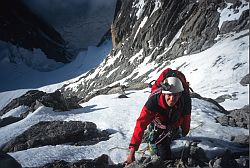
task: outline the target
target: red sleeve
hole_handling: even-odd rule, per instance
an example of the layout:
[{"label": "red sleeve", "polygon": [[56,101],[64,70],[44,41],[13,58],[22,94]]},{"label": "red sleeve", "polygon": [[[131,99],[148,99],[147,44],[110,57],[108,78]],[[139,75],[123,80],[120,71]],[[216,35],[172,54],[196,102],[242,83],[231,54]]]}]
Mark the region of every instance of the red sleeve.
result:
[{"label": "red sleeve", "polygon": [[170,70],[172,69],[168,68],[166,69],[162,72],[158,78],[152,86],[151,88],[151,92],[152,92],[157,89],[160,85],[160,83],[165,77],[165,73]]},{"label": "red sleeve", "polygon": [[188,114],[183,116],[183,121],[181,125],[182,131],[182,133],[184,136],[187,135],[190,129],[191,115],[192,114]]},{"label": "red sleeve", "polygon": [[134,129],[133,135],[130,142],[129,148],[135,148],[137,150],[139,147],[141,143],[144,132],[149,124],[151,123],[155,116],[155,113],[154,113],[149,110],[144,106],[139,117],[136,122],[136,125]]}]

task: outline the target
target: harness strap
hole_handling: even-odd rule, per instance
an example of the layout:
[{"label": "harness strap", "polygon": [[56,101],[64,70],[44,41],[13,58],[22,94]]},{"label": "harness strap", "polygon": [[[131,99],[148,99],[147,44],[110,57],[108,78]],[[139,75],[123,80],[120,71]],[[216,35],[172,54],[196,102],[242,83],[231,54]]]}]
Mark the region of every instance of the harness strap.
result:
[{"label": "harness strap", "polygon": [[152,121],[154,125],[158,128],[165,130],[167,128],[166,125],[161,124],[161,122],[156,118]]},{"label": "harness strap", "polygon": [[160,143],[167,137],[169,137],[170,139],[172,132],[170,131],[169,130],[166,134],[166,131],[163,131],[161,135],[159,137],[160,139],[155,143],[156,145]]},{"label": "harness strap", "polygon": [[157,128],[162,130],[162,132],[157,139],[157,142],[156,140],[155,145],[159,144],[160,143],[165,139],[168,137],[168,138],[172,138],[171,137],[173,133],[173,131],[170,126],[168,126],[161,124],[160,120],[157,118],[155,118],[152,122],[154,125],[154,130],[155,132]]}]

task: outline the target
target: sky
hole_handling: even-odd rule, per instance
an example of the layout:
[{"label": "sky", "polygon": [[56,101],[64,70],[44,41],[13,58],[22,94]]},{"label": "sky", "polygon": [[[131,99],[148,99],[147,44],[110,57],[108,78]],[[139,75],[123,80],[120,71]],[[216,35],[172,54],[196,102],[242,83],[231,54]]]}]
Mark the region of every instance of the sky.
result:
[{"label": "sky", "polygon": [[[10,153],[23,167],[32,167],[39,166],[57,160],[74,161],[82,159],[93,159],[103,154],[108,154],[114,163],[120,163],[126,160],[129,142],[132,135],[136,120],[140,113],[141,109],[150,93],[148,89],[136,91],[134,90],[125,92],[129,98],[123,99],[119,99],[117,94],[96,96],[87,102],[81,104],[82,108],[73,110],[66,112],[55,112],[50,108],[42,106],[22,120],[4,127],[0,128],[0,146],[26,130],[31,126],[41,121],[52,121],[56,120],[67,121],[90,121],[95,123],[100,130],[115,130],[115,133],[111,135],[109,140],[101,142],[97,144],[88,146],[74,146],[66,145],[46,146]],[[236,95],[220,104],[227,110],[240,108],[249,103],[249,86],[241,86],[239,83],[243,76],[249,73],[249,29],[238,33],[230,33],[217,38],[218,42],[212,47],[200,53],[184,56],[171,61],[170,67],[174,69],[182,65],[180,69],[185,74],[193,89],[198,93],[205,97],[215,98],[223,94]],[[106,57],[111,48],[111,41],[108,41],[99,47],[89,47],[87,51],[80,53],[75,61],[59,68],[53,71],[41,72],[33,69],[29,67],[21,61],[17,60],[18,64],[13,65],[7,61],[8,51],[1,52],[0,67],[0,78],[3,79],[0,90],[0,109],[13,99],[23,94],[31,89],[37,89],[48,92],[52,92],[61,87],[63,84],[75,81],[86,73],[90,69],[96,67],[96,72],[101,72],[106,66],[110,66],[115,59],[119,58],[120,53],[109,59],[105,66],[102,61]],[[215,118],[222,115],[214,105],[205,101],[194,98],[192,100],[192,113],[191,130],[187,137],[174,141],[172,145],[173,150],[180,150],[186,142],[196,139],[202,140],[199,146],[204,149],[207,157],[212,158],[222,153],[227,149],[234,151],[241,151],[247,150],[230,142],[231,136],[244,135],[249,135],[249,130],[241,128],[222,126],[216,122]],[[150,79],[156,79],[161,72],[157,71],[162,67],[157,66],[154,62],[148,63],[150,56],[147,56],[131,75],[138,72],[138,76],[148,70],[155,69],[150,75]],[[53,62],[46,60],[41,53],[41,59],[34,60],[34,64],[43,67],[57,66]],[[25,111],[28,107],[21,106],[0,117],[3,118],[9,116],[18,116]],[[132,57],[130,61],[134,61],[134,57],[141,58],[141,51]],[[227,11],[221,11],[221,19],[226,20],[227,17],[223,15]],[[78,83],[70,85],[70,87],[76,87]],[[141,156],[138,152],[136,156],[138,160]],[[116,82],[125,83],[125,79]],[[145,147],[146,144],[142,144],[141,149]],[[104,67],[97,66],[100,64]],[[26,53],[26,51],[20,51]]]}]

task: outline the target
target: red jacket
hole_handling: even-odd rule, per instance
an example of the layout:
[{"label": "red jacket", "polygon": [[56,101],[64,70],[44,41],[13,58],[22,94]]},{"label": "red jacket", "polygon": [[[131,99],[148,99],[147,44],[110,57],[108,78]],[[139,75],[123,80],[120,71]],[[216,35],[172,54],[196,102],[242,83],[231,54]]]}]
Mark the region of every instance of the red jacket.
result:
[{"label": "red jacket", "polygon": [[[175,106],[170,108],[166,103],[164,97],[164,95],[160,92],[162,91],[159,91],[150,96],[148,100],[142,109],[141,113],[139,117],[136,122],[136,126],[135,126],[133,135],[130,143],[129,148],[133,148],[138,149],[141,143],[144,132],[149,124],[156,118],[164,125],[169,125],[170,123],[172,127],[177,128],[181,126],[183,134],[187,134],[188,133],[190,128],[191,114],[191,110],[187,111],[182,109],[184,108],[182,96],[178,101]],[[171,109],[172,111],[170,116],[170,113]],[[172,124],[171,121],[175,121]],[[175,118],[176,116],[176,119],[172,119]]]}]

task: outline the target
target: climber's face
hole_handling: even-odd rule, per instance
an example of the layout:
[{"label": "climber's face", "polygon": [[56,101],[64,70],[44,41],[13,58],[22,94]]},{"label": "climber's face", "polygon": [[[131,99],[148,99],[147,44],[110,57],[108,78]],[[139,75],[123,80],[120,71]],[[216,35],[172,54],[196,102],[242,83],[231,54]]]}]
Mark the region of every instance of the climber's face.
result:
[{"label": "climber's face", "polygon": [[175,93],[171,94],[164,94],[165,98],[165,100],[168,106],[172,107],[176,104],[179,99],[181,95],[181,93]]}]

